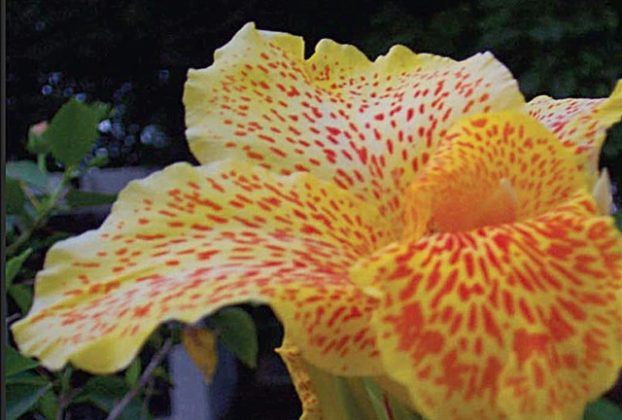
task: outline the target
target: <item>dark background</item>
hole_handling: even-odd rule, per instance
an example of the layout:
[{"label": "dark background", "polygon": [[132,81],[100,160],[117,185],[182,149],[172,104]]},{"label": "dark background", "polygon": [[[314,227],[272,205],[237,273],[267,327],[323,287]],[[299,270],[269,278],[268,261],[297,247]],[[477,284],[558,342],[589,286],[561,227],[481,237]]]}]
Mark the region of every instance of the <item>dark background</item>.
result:
[{"label": "dark background", "polygon": [[[470,1],[442,0],[394,0],[385,2],[374,0],[185,0],[169,1],[135,0],[116,1],[106,0],[8,0],[7,5],[7,158],[12,159],[27,157],[24,147],[28,126],[51,116],[73,94],[86,101],[97,100],[112,103],[115,109],[94,153],[108,155],[111,166],[144,165],[162,166],[180,160],[193,160],[185,143],[181,97],[187,69],[211,65],[213,51],[227,42],[244,23],[254,20],[259,28],[289,32],[304,36],[309,55],[318,40],[325,38],[356,45],[372,58],[387,51],[392,44],[401,43],[419,52],[431,52],[461,59],[483,50],[491,50],[516,76],[527,99],[542,93],[557,97],[606,97],[622,74],[622,1],[566,0],[492,0]],[[622,185],[622,130],[618,127],[610,136],[602,157],[603,164],[610,168],[617,185]]]},{"label": "dark background", "polygon": [[[102,134],[92,154],[108,156],[112,167],[140,165],[160,167],[179,160],[194,161],[185,142],[181,97],[188,68],[202,68],[211,64],[214,50],[227,42],[245,22],[254,21],[260,29],[283,31],[302,35],[307,43],[307,55],[322,37],[356,45],[371,58],[384,53],[394,44],[401,43],[418,52],[429,52],[461,59],[483,50],[490,50],[514,73],[527,100],[541,93],[557,97],[601,97],[609,95],[617,79],[622,78],[622,1],[568,0],[486,0],[476,1],[436,0],[356,0],[187,0],[165,1],[143,0],[7,0],[7,96],[7,160],[30,158],[25,148],[28,126],[51,117],[71,95],[86,101],[99,100],[113,105],[112,117],[100,126]],[[254,373],[242,371],[243,387],[237,393],[247,398],[236,403],[229,418],[235,418],[242,411],[258,412],[260,405],[275,411],[298,410],[297,402],[289,384],[281,390],[271,386],[270,394],[253,382]],[[609,168],[618,190],[622,190],[622,124],[610,132],[600,162]],[[622,402],[622,389],[617,389],[609,397]],[[275,399],[270,396],[280,394],[290,399]],[[622,204],[618,193],[615,199],[619,209]],[[256,397],[249,402],[248,394]]]}]

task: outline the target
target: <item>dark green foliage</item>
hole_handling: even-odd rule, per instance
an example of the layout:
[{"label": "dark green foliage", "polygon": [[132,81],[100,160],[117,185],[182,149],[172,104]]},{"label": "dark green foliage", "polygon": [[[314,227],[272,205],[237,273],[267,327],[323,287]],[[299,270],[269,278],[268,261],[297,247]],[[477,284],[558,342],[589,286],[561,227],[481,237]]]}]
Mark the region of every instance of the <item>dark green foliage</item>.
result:
[{"label": "dark green foliage", "polygon": [[611,402],[605,399],[600,399],[588,405],[585,411],[584,415],[583,420],[622,420],[622,408]]},{"label": "dark green foliage", "polygon": [[6,174],[8,177],[16,179],[38,188],[44,192],[48,187],[48,178],[46,174],[45,175],[34,161],[24,160],[20,161],[7,162],[5,169]]},{"label": "dark green foliage", "polygon": [[38,366],[38,363],[32,359],[22,356],[17,350],[10,346],[5,347],[6,351],[5,358],[6,367],[4,373],[6,377],[10,377],[24,371],[26,371]]},{"label": "dark green foliage", "polygon": [[[401,43],[417,51],[447,55],[461,59],[481,50],[490,50],[515,74],[528,100],[539,93],[557,97],[595,97],[609,95],[616,79],[622,77],[622,2],[611,0],[540,1],[536,0],[444,0],[440,1],[306,0],[297,1],[275,0],[188,1],[174,7],[167,3],[131,0],[120,3],[98,0],[78,2],[69,7],[60,0],[34,0],[27,2],[12,0],[7,5],[9,40],[7,54],[7,105],[9,158],[24,158],[24,138],[29,124],[46,119],[70,95],[79,94],[112,102],[111,129],[99,135],[95,148],[98,153],[105,153],[113,166],[138,163],[163,165],[180,160],[192,160],[185,142],[181,95],[187,69],[205,67],[211,63],[213,51],[224,44],[246,22],[255,21],[260,28],[287,31],[305,36],[308,55],[318,40],[325,37],[360,46],[371,58],[385,53],[392,44]],[[601,164],[609,167],[615,183],[622,186],[622,128],[611,133]],[[158,141],[153,142],[150,135],[155,130]]]},{"label": "dark green foliage", "polygon": [[[622,27],[621,20],[622,2],[581,0],[565,1],[514,0],[446,1],[433,6],[431,2],[410,2],[393,0],[382,4],[371,18],[371,29],[358,43],[372,57],[385,53],[392,44],[401,43],[418,52],[427,52],[459,58],[465,58],[479,51],[490,50],[507,66],[516,77],[527,100],[543,93],[556,98],[571,97],[607,97],[611,92],[617,79],[622,78]],[[609,168],[614,183],[622,190],[622,129],[619,125],[609,133],[600,164]],[[614,198],[618,207],[622,207],[621,195],[617,193]]]},{"label": "dark green foliage", "polygon": [[[130,389],[126,383],[121,377],[114,375],[108,376],[97,376],[90,378],[82,389],[80,394],[76,398],[75,403],[90,403],[95,405],[101,410],[108,413],[114,406]],[[131,420],[147,419],[151,416],[144,412],[142,402],[138,399],[134,399],[128,406],[120,418]]]},{"label": "dark green foliage", "polygon": [[[184,139],[184,121],[181,97],[187,69],[205,67],[212,62],[213,51],[227,42],[244,23],[255,20],[259,28],[285,31],[305,36],[307,55],[322,37],[358,46],[373,59],[398,42],[418,52],[429,52],[461,59],[483,50],[490,50],[514,73],[527,99],[542,93],[557,97],[595,97],[608,95],[617,79],[622,77],[622,2],[614,0],[477,0],[395,0],[380,2],[373,0],[214,0],[192,0],[177,4],[139,0],[116,2],[97,0],[74,2],[55,0],[7,1],[7,152],[9,160],[20,160],[8,164],[5,201],[9,216],[7,245],[11,246],[6,274],[11,315],[25,315],[32,302],[32,278],[41,265],[45,249],[67,234],[47,228],[49,218],[67,208],[109,204],[113,197],[75,190],[70,182],[82,171],[94,166],[148,164],[164,165],[179,160],[193,160]],[[106,412],[137,382],[144,366],[138,359],[122,374],[96,378],[83,374],[76,382],[69,367],[55,375],[45,371],[10,347],[8,351],[7,404],[9,419],[34,410],[48,420],[80,403]],[[212,318],[223,343],[247,365],[256,365],[257,336],[253,322],[241,309],[227,309]],[[608,167],[618,191],[615,202],[622,209],[622,124],[612,129],[601,156],[601,165]],[[584,418],[592,420],[621,418],[618,410],[603,399],[590,405]],[[146,391],[135,398],[123,414],[129,418],[148,417],[147,402],[153,393]],[[61,190],[51,185],[47,171],[69,166],[77,168],[79,172],[66,171]],[[32,124],[50,119],[50,131],[40,135],[28,130]],[[163,332],[151,336],[146,349],[155,350],[163,344]],[[110,115],[101,105],[86,105],[91,98],[111,103]],[[168,380],[166,369],[159,367],[155,376]],[[50,117],[73,96],[58,115]],[[615,220],[622,230],[622,213]],[[18,243],[25,233],[33,230],[26,240]],[[96,125],[104,117],[107,127]]]},{"label": "dark green foliage", "polygon": [[51,383],[38,384],[20,383],[14,383],[6,385],[6,398],[7,408],[6,415],[8,420],[15,420],[34,407],[41,397],[42,398],[48,391],[52,385]]},{"label": "dark green foliage", "polygon": [[92,148],[98,136],[97,126],[100,121],[106,117],[109,111],[108,104],[96,103],[88,105],[72,98],[60,108],[51,121],[47,130],[43,133],[43,137],[50,146],[51,153],[57,160],[67,166],[76,166]]},{"label": "dark green foliage", "polygon": [[11,214],[16,214],[20,213],[25,202],[26,198],[24,193],[20,185],[19,181],[13,178],[7,177],[5,183],[6,193],[6,209],[7,213]]},{"label": "dark green foliage", "polygon": [[76,208],[94,206],[112,204],[117,199],[116,195],[112,194],[108,194],[76,190],[72,190],[67,193],[65,199],[67,200],[67,204],[72,208]]},{"label": "dark green foliage", "polygon": [[22,266],[31,253],[33,251],[29,248],[24,251],[19,255],[10,259],[7,263],[5,269],[5,277],[4,281],[5,283],[5,287],[9,288],[20,270]]},{"label": "dark green foliage", "polygon": [[211,318],[217,332],[219,340],[237,357],[246,365],[252,368],[257,366],[258,343],[256,327],[252,317],[244,310],[236,307],[231,307],[222,309]]},{"label": "dark green foliage", "polygon": [[[72,181],[90,168],[101,165],[103,160],[89,157],[88,153],[97,137],[97,125],[107,112],[108,106],[97,103],[88,105],[71,98],[53,117],[46,130],[36,135],[39,143],[28,150],[37,152],[37,163],[30,160],[9,162],[6,168],[7,180],[6,207],[9,217],[12,234],[7,242],[7,261],[4,278],[10,307],[9,317],[14,320],[26,314],[33,303],[33,273],[41,268],[41,257],[46,248],[67,236],[62,232],[54,232],[48,225],[51,218],[64,210],[111,203],[116,196],[82,191],[74,188]],[[125,377],[118,375],[88,378],[76,383],[72,380],[73,369],[65,366],[59,373],[49,372],[41,367],[37,361],[23,356],[14,348],[6,345],[7,417],[12,420],[30,412],[35,412],[46,419],[64,418],[66,412],[76,414],[75,406],[81,403],[90,407],[90,414],[99,410],[108,413],[138,382],[142,368],[141,361],[137,358],[125,372]],[[150,379],[146,389],[139,389],[120,417],[134,420],[151,418],[148,405],[149,398],[157,393],[154,387],[154,380]],[[47,172],[46,161],[61,164],[65,169],[59,181],[51,182],[52,178]],[[34,268],[28,266],[36,259],[40,261]],[[161,338],[160,332],[153,336]]]}]

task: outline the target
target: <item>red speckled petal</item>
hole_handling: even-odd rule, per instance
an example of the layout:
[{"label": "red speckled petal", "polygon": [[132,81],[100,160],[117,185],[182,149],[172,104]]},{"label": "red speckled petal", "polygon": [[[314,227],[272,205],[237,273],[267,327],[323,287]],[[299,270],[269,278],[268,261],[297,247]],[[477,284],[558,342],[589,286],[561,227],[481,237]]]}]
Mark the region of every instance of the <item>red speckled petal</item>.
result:
[{"label": "red speckled petal", "polygon": [[518,112],[508,111],[498,113],[480,114],[463,119],[450,130],[428,166],[411,186],[408,191],[404,215],[406,225],[411,236],[418,236],[426,232],[468,230],[479,226],[525,219],[549,210],[581,189],[586,189],[587,183],[583,174],[576,166],[571,156],[552,133],[531,116]]},{"label": "red speckled petal", "polygon": [[426,54],[415,54],[403,46],[393,47],[387,55],[371,62],[355,47],[324,40],[319,43],[313,56],[306,61],[303,56],[303,40],[290,35],[258,31],[249,23],[225,46],[218,51],[213,65],[206,69],[190,71],[184,94],[190,147],[200,161],[205,162],[225,156],[235,156],[251,160],[264,167],[285,174],[297,171],[309,171],[321,178],[329,180],[376,205],[384,216],[390,218],[396,215],[404,189],[410,184],[418,170],[424,166],[445,132],[456,120],[466,115],[493,110],[523,108],[524,101],[511,75],[490,53],[479,54],[460,62]]},{"label": "red speckled petal", "polygon": [[349,280],[348,271],[353,262],[392,240],[386,233],[389,229],[374,209],[346,191],[307,174],[280,176],[242,162],[225,161],[197,168],[186,164],[176,164],[142,181],[131,183],[121,194],[110,215],[101,228],[55,245],[48,254],[44,270],[37,276],[34,305],[28,316],[12,326],[15,339],[24,354],[39,357],[45,366],[57,370],[69,360],[85,370],[101,373],[121,369],[130,362],[148,335],[164,320],[193,322],[225,305],[248,301],[269,302],[283,322],[290,338],[302,351],[306,359],[324,369],[341,374],[374,374],[379,368],[374,334],[369,331],[369,315],[377,300],[366,296]]},{"label": "red speckled petal", "polygon": [[301,354],[300,350],[286,340],[284,340],[283,345],[275,350],[281,357],[287,367],[291,379],[300,400],[302,407],[302,412],[300,420],[325,420],[315,387],[318,384],[314,384],[311,373],[308,368],[307,364]]},{"label": "red speckled petal", "polygon": [[622,364],[622,237],[609,217],[600,217],[595,203],[587,191],[585,179],[567,151],[549,131],[528,115],[510,112],[468,117],[452,128],[425,170],[409,190],[406,217],[412,220],[402,241],[386,247],[352,269],[352,277],[386,293],[372,321],[386,372],[409,389],[417,409],[428,419],[518,419],[579,418],[587,402],[611,387]]},{"label": "red speckled petal", "polygon": [[470,231],[435,233],[415,241],[391,245],[352,274],[364,277],[385,291],[385,297],[372,322],[387,372],[397,381],[409,388],[417,410],[429,419],[565,419],[580,418],[586,403],[598,397],[615,383],[622,359],[622,239],[611,218],[599,217],[594,203],[588,195],[582,195],[544,214],[518,223],[484,227]]},{"label": "red speckled petal", "polygon": [[617,83],[609,98],[592,99],[574,98],[556,100],[547,96],[539,96],[530,101],[527,105],[528,112],[535,117],[556,134],[563,144],[575,154],[578,165],[589,172],[593,182],[597,178],[598,159],[600,150],[605,138],[606,130],[622,118],[622,80]]}]

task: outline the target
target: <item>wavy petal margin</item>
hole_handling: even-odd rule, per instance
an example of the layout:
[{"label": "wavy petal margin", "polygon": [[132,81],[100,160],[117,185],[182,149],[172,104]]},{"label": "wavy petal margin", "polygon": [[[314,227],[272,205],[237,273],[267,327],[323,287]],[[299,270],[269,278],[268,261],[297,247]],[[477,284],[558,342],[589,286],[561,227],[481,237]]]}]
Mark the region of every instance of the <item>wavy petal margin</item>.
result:
[{"label": "wavy petal margin", "polygon": [[480,114],[465,118],[450,129],[440,147],[427,168],[410,187],[404,216],[410,237],[417,237],[427,232],[467,230],[484,225],[509,222],[524,219],[547,211],[570,197],[578,190],[587,190],[588,184],[583,173],[575,166],[571,156],[554,135],[534,118],[522,113],[509,111],[496,113]]},{"label": "wavy petal margin", "polygon": [[355,274],[373,277],[369,281],[380,285],[386,295],[373,320],[386,372],[409,389],[417,410],[429,419],[482,419],[579,418],[587,402],[598,397],[615,382],[622,362],[622,240],[611,219],[597,216],[596,206],[588,196],[582,196],[548,213],[520,223],[481,228],[473,231],[438,233],[413,242],[390,247]]},{"label": "wavy petal margin", "polygon": [[564,146],[568,148],[575,154],[577,162],[580,168],[588,171],[591,180],[595,181],[598,175],[598,159],[602,145],[605,139],[606,130],[622,119],[622,80],[619,80],[609,98],[589,99],[580,98],[556,99],[542,95],[531,100],[527,105],[527,111],[535,117],[560,138]]},{"label": "wavy petal margin", "polygon": [[282,345],[275,350],[280,356],[286,365],[292,381],[302,405],[302,413],[299,420],[325,420],[318,397],[318,393],[315,388],[316,385],[313,380],[307,364],[301,354],[300,350],[290,343],[285,339]]},{"label": "wavy petal margin", "polygon": [[355,47],[324,40],[319,42],[312,57],[305,61],[303,54],[303,39],[291,35],[256,30],[253,24],[246,24],[228,44],[216,52],[214,64],[208,68],[189,71],[184,97],[186,112],[187,135],[191,149],[200,162],[206,162],[232,156],[250,160],[263,167],[285,174],[307,170],[322,179],[329,180],[378,206],[383,216],[390,217],[398,213],[403,190],[413,181],[415,174],[426,164],[442,136],[456,120],[466,115],[487,111],[524,108],[524,100],[510,72],[489,53],[479,54],[460,62],[427,54],[416,54],[402,46],[393,47],[387,55],[371,62]]},{"label": "wavy petal margin", "polygon": [[430,419],[484,419],[579,418],[587,402],[598,397],[614,383],[622,363],[622,237],[610,217],[603,217],[587,189],[581,173],[555,137],[531,117],[509,112],[467,118],[454,128],[410,191],[411,215],[416,221],[409,237],[380,251],[352,269],[352,277],[385,293],[372,319],[386,373],[409,389],[417,411]]},{"label": "wavy petal margin", "polygon": [[271,304],[285,326],[292,341],[301,348],[306,359],[326,370],[343,375],[378,373],[379,365],[374,335],[369,328],[369,316],[377,300],[367,296],[349,280],[348,270],[354,261],[393,239],[385,236],[389,230],[376,210],[347,192],[307,174],[280,176],[242,162],[226,161],[202,167],[176,164],[141,181],[133,182],[122,192],[110,215],[101,228],[57,244],[48,253],[44,269],[37,275],[34,305],[27,317],[11,326],[22,353],[40,358],[43,365],[51,369],[59,369],[69,360],[82,369],[97,373],[113,372],[129,364],[149,334],[162,322],[172,319],[192,323],[225,305],[253,301]]}]

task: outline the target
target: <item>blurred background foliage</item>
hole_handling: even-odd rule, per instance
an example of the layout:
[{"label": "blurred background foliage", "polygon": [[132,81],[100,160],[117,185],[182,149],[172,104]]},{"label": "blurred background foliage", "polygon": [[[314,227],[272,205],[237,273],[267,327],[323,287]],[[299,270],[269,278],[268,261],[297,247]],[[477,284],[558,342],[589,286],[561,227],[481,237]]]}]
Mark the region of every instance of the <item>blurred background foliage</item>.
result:
[{"label": "blurred background foliage", "polygon": [[[14,208],[17,233],[21,222],[33,235],[12,250],[16,256],[10,296],[9,318],[16,319],[30,307],[33,275],[41,266],[44,252],[53,242],[72,234],[59,228],[60,212],[51,212],[66,199],[65,208],[102,203],[110,198],[77,194],[77,177],[90,167],[163,166],[179,160],[194,161],[185,142],[182,97],[187,68],[202,68],[211,64],[214,50],[226,43],[244,23],[254,20],[259,28],[297,33],[306,39],[308,56],[321,38],[357,45],[372,59],[399,42],[418,52],[430,52],[462,59],[482,50],[490,50],[514,73],[527,100],[542,93],[557,97],[602,97],[610,94],[616,80],[622,77],[622,1],[576,0],[419,0],[296,0],[183,0],[172,2],[145,0],[27,0],[7,0],[7,71],[6,75],[7,161],[33,160],[33,153],[39,156],[38,164],[26,164],[29,176],[9,185],[24,204]],[[166,338],[179,342],[175,328],[166,327],[152,338],[139,359],[122,374],[100,379],[69,369],[53,374],[14,353],[12,364],[19,367],[13,385],[24,388],[18,395],[38,395],[38,400],[19,400],[21,413],[34,410],[36,418],[54,419],[71,403],[75,418],[102,418],[137,381],[147,363]],[[98,131],[78,163],[62,155],[63,149],[40,152],[27,147],[30,125],[49,119],[72,97],[73,104],[100,101],[111,105],[97,119]],[[154,407],[154,403],[166,404],[167,372],[161,367],[151,387],[142,391],[123,415],[135,419],[168,412],[165,408]],[[618,191],[622,190],[622,124],[611,130],[600,163],[609,168]],[[47,171],[64,173],[61,185],[74,191],[73,196],[56,194],[47,181],[34,198],[23,196],[22,186],[33,186]],[[253,388],[250,371],[245,371],[243,395],[259,395],[261,400],[282,404]],[[622,402],[622,386],[607,394],[612,401]],[[259,327],[272,317],[260,315]],[[12,166],[23,175],[23,162]],[[619,192],[615,199],[619,210],[622,206]],[[240,412],[230,412],[228,418],[239,418]],[[272,352],[272,342],[263,350]],[[296,399],[290,388],[288,398]],[[19,241],[17,235],[8,244]]]},{"label": "blurred background foliage", "polygon": [[[24,142],[28,125],[51,116],[70,95],[85,100],[95,99],[113,104],[112,116],[99,127],[103,133],[92,153],[108,156],[111,166],[146,164],[160,166],[179,160],[192,160],[184,140],[183,110],[181,96],[187,69],[205,67],[211,63],[213,51],[224,44],[246,21],[255,21],[258,27],[304,35],[309,55],[316,42],[324,37],[356,45],[372,58],[387,51],[392,44],[401,43],[419,52],[432,52],[461,59],[483,50],[490,50],[512,70],[528,100],[536,95],[595,97],[608,95],[617,79],[622,77],[622,2],[615,0],[485,0],[475,1],[453,0],[343,0],[186,0],[172,3],[146,0],[75,0],[69,4],[61,0],[8,0],[7,5],[7,80],[8,158],[13,159],[25,157]],[[619,186],[621,181],[622,129],[618,128],[610,136],[603,158]]]}]

